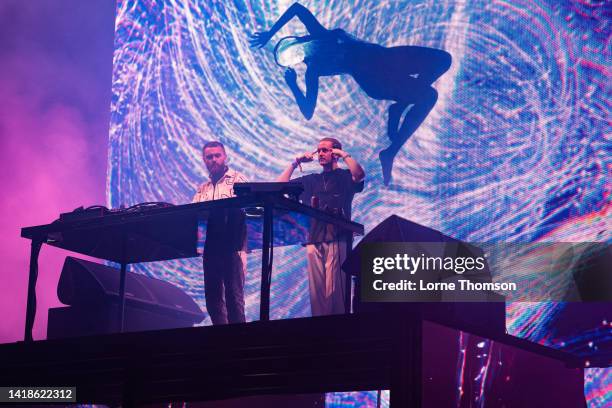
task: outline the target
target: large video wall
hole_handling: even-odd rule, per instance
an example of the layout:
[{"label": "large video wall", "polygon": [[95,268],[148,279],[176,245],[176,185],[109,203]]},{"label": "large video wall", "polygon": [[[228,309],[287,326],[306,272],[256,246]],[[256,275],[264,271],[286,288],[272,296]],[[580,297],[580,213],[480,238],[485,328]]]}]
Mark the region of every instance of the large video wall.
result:
[{"label": "large video wall", "polygon": [[[296,155],[313,150],[319,138],[336,137],[367,171],[366,187],[353,201],[353,219],[371,229],[392,213],[463,240],[475,242],[526,242],[609,241],[610,175],[609,78],[610,18],[604,1],[511,0],[303,1],[303,5],[322,26],[337,33],[333,47],[322,41],[309,47],[275,47],[282,38],[316,36],[301,20],[293,17],[262,49],[249,47],[251,34],[268,30],[293,3],[289,1],[117,1],[112,108],[107,199],[112,207],[155,201],[187,203],[207,176],[200,149],[207,140],[224,142],[232,166],[253,181],[273,181]],[[273,273],[272,319],[310,315],[304,248],[288,247],[275,250],[276,267]],[[567,306],[558,303],[528,304],[508,304],[508,331],[543,343],[554,344],[554,321]],[[314,111],[304,115],[286,82],[286,60],[319,52],[330,65],[320,78]],[[205,309],[201,260],[191,259],[136,267],[138,272],[169,280],[186,290]],[[260,252],[254,251],[248,256],[247,320],[258,319]],[[605,397],[600,391],[611,374],[595,369],[587,371],[585,391],[592,402]],[[436,66],[418,62],[432,57],[431,49],[450,53],[453,63],[428,77]],[[399,146],[391,171],[384,175],[378,154],[390,145]],[[602,321],[587,321],[590,338],[575,336],[582,341],[596,341]],[[294,64],[298,86],[305,90],[306,63]],[[304,166],[304,173],[321,171],[315,163]],[[419,127],[412,133],[406,130],[413,121]],[[390,115],[399,118],[392,127]],[[284,48],[295,54],[280,55]]]}]

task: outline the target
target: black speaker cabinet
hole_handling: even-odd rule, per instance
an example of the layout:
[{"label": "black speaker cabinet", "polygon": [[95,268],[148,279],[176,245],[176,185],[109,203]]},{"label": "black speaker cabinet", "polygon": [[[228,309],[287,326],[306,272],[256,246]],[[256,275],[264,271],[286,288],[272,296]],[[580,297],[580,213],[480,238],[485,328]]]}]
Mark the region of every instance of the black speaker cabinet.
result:
[{"label": "black speaker cabinet", "polygon": [[[47,335],[48,339],[74,336],[99,334],[116,332],[119,295],[119,281],[120,271],[116,268],[67,256],[58,285],[58,299],[71,307],[50,308]],[[203,320],[204,315],[194,300],[180,289],[168,282],[138,274],[127,272],[126,277],[126,299],[124,331],[152,330],[183,327],[190,327]]]},{"label": "black speaker cabinet", "polygon": [[[479,248],[446,235],[436,230],[418,224],[395,215],[391,215],[370,231],[348,255],[343,265],[343,270],[350,275],[357,276],[353,309],[357,312],[378,312],[420,314],[435,321],[450,323],[464,327],[472,326],[485,328],[489,331],[500,333],[505,332],[505,305],[503,296],[493,293],[487,293],[486,299],[465,302],[460,299],[455,300],[449,299],[443,302],[400,302],[394,303],[360,302],[361,284],[359,277],[361,266],[361,252],[365,244],[372,243],[399,242],[437,242],[444,243],[447,249],[457,252],[461,251],[472,256],[482,256],[482,250]],[[479,278],[487,281],[491,281],[487,265],[485,276]]]}]

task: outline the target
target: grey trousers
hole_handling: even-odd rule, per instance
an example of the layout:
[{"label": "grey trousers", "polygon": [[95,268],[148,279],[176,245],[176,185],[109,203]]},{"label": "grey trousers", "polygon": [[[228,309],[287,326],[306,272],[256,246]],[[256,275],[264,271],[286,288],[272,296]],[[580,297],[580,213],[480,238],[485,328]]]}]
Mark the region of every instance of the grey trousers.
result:
[{"label": "grey trousers", "polygon": [[244,288],[246,269],[246,252],[242,251],[236,251],[227,253],[205,253],[203,260],[206,308],[214,325],[245,322],[245,315]]},{"label": "grey trousers", "polygon": [[334,241],[307,245],[307,265],[312,316],[317,316],[335,314],[343,314],[345,310],[344,302],[346,282],[344,273],[341,269],[342,264],[346,258],[346,243],[342,241]]}]

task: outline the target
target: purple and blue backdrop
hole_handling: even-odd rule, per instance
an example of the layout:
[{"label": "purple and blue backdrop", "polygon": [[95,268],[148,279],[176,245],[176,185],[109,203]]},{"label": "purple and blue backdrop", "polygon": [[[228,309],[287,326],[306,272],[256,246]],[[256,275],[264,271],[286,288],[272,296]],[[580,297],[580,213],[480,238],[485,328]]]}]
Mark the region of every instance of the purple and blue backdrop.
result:
[{"label": "purple and blue backdrop", "polygon": [[[110,96],[108,23],[113,11],[108,5],[73,2],[65,20],[49,20],[43,12],[22,6],[14,14],[30,20],[12,22],[39,28],[52,21],[67,38],[49,36],[41,50],[12,37],[2,49],[7,73],[0,77],[6,102],[2,111],[3,155],[14,170],[3,183],[12,194],[2,198],[2,209],[13,212],[2,229],[17,235],[17,227],[51,221],[58,213],[79,205],[101,203],[104,189],[100,177],[107,159],[106,203],[114,207],[148,201],[189,202],[197,185],[207,178],[199,152],[204,141],[215,139],[225,142],[232,166],[256,181],[273,180],[295,155],[310,150],[321,136],[337,137],[364,166],[369,177],[364,192],[355,197],[353,218],[370,229],[392,212],[455,237],[474,242],[546,242],[609,241],[610,197],[609,178],[610,10],[604,1],[507,0],[494,3],[480,0],[330,1],[303,3],[326,28],[340,28],[359,39],[386,46],[413,45],[444,49],[454,57],[452,67],[433,85],[439,96],[434,108],[396,156],[392,184],[384,186],[377,154],[389,144],[386,133],[388,101],[373,100],[348,75],[321,78],[316,109],[311,120],[303,118],[283,78],[284,69],[276,65],[271,51],[279,37],[306,34],[299,21],[292,21],[262,51],[249,48],[250,33],[269,28],[292,2],[155,1],[119,1],[116,6],[109,149],[104,138],[92,136],[105,133]],[[568,306],[558,303],[508,304],[508,332],[551,346],[595,347],[609,335],[609,319],[585,316],[581,333],[559,334],[554,323]],[[272,318],[309,316],[304,256],[301,248],[282,248],[274,256],[285,261],[273,271]],[[136,271],[168,280],[185,289],[204,307],[201,261],[194,259],[138,266]],[[610,371],[589,368],[585,374],[585,393],[591,406],[604,406],[611,398]],[[60,262],[58,253],[52,262],[40,261],[52,277],[41,271],[42,302],[35,332],[39,338],[44,331],[44,306],[56,302],[53,292]],[[10,287],[25,293],[26,244],[3,247],[13,269]],[[247,282],[247,317],[253,321],[258,315],[258,252],[250,254]],[[13,320],[2,340],[20,338],[22,319],[22,300],[16,304],[2,304]],[[495,375],[494,360],[484,359],[480,404],[485,404],[487,377]],[[328,405],[345,404],[353,400],[372,401],[372,395],[328,396]],[[58,76],[55,93],[27,82],[30,75],[52,84]],[[11,4],[2,3],[2,21],[11,21]],[[491,344],[478,345],[485,354]],[[85,54],[91,66],[82,63]]]}]

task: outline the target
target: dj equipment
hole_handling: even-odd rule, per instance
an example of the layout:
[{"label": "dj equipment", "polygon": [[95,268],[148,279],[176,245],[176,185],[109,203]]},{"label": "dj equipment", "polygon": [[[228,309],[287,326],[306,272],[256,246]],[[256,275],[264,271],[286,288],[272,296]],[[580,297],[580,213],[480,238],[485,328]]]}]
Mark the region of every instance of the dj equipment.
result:
[{"label": "dj equipment", "polygon": [[250,182],[248,183],[238,183],[234,184],[234,191],[237,196],[264,194],[272,194],[287,195],[291,197],[298,197],[304,190],[302,183],[296,182]]},{"label": "dj equipment", "polygon": [[85,208],[81,206],[70,212],[60,214],[59,221],[65,222],[70,221],[83,220],[105,216],[113,214],[136,212],[154,208],[164,208],[173,206],[173,204],[162,202],[146,202],[144,203],[140,203],[127,208],[118,208],[110,209],[104,206],[96,205]]}]

